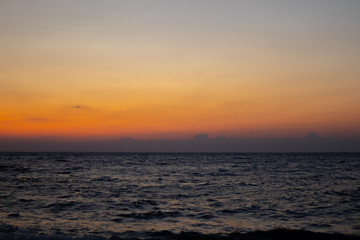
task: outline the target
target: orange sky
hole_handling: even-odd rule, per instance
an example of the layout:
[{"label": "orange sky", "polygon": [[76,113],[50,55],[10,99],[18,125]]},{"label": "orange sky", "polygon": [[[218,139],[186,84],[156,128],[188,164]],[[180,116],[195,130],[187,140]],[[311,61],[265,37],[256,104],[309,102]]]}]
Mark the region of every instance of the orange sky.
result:
[{"label": "orange sky", "polygon": [[218,1],[163,1],[159,0],[137,1],[110,1],[105,3],[98,1],[15,1],[0,2],[0,136],[13,137],[45,136],[114,138],[118,137],[155,138],[159,137],[182,138],[205,132],[211,136],[244,137],[275,137],[302,136],[313,130],[323,136],[346,137],[360,137],[360,49],[359,45],[360,39],[360,3],[356,1],[306,1],[286,3],[279,1]]}]

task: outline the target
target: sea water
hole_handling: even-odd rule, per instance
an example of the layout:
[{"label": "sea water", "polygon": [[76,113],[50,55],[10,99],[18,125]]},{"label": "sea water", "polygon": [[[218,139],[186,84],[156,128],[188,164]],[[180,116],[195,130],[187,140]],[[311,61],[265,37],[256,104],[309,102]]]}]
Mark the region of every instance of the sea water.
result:
[{"label": "sea water", "polygon": [[168,231],[174,233],[186,231],[208,234],[255,231],[279,228],[298,229],[329,233],[360,234],[360,153],[245,153],[222,154],[208,153],[0,153],[0,232],[4,237],[8,234],[23,234],[36,235],[40,234],[79,237],[92,235],[107,238],[131,232],[138,233]]}]

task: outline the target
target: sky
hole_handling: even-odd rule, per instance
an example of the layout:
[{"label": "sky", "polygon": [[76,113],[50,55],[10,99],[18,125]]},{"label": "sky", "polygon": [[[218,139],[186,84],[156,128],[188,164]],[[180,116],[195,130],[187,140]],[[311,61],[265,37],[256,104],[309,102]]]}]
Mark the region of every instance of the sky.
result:
[{"label": "sky", "polygon": [[106,0],[1,0],[0,5],[0,137],[4,139],[43,137],[67,139],[112,139],[123,137],[142,139],[168,138],[173,139],[185,139],[200,133],[207,133],[211,137],[271,138],[305,136],[311,130],[324,137],[360,138],[360,0],[253,0],[249,1],[237,0]]}]

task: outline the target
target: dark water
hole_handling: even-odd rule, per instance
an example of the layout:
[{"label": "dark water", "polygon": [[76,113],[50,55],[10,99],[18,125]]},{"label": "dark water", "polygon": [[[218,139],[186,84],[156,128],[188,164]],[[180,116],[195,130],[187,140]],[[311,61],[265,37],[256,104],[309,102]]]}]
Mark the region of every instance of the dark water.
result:
[{"label": "dark water", "polygon": [[269,230],[277,228],[302,229],[318,232],[360,235],[360,154],[212,154],[102,153],[0,153],[0,232],[3,236],[7,234],[50,235],[60,235],[76,237],[93,236],[108,238],[125,234],[141,234],[166,230],[175,233],[190,231],[206,234],[240,232],[248,232],[256,230]]}]

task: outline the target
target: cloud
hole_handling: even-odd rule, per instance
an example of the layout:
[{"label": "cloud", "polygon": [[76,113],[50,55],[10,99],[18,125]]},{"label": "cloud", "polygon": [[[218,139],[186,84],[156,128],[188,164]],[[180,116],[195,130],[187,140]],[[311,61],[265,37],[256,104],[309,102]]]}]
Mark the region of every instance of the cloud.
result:
[{"label": "cloud", "polygon": [[[83,111],[94,112],[103,112],[104,110],[96,108],[94,108],[94,107],[90,105],[85,105],[79,104],[77,105],[72,105],[71,108],[75,110]],[[66,108],[69,109],[69,105],[67,105]]]},{"label": "cloud", "polygon": [[208,134],[199,134],[195,136],[194,135],[193,139],[199,141],[209,140],[209,138]]},{"label": "cloud", "polygon": [[50,119],[44,118],[27,118],[29,119],[25,119],[25,121],[36,122],[41,122],[50,121]]},{"label": "cloud", "polygon": [[83,105],[74,105],[71,107],[77,109],[84,108],[86,107]]}]

